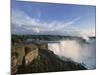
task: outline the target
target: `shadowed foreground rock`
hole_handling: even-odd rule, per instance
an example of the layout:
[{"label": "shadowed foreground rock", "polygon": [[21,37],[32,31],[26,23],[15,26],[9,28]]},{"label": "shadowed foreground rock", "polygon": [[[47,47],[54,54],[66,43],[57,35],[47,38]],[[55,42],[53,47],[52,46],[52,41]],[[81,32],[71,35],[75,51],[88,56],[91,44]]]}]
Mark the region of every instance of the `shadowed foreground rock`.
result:
[{"label": "shadowed foreground rock", "polygon": [[34,73],[38,73],[42,72],[40,73],[47,72],[52,72],[63,71],[67,71],[82,70],[86,70],[86,69],[82,64],[78,63],[75,62],[71,60],[65,61],[64,61],[59,58],[57,58],[59,57],[52,52],[52,51],[40,49],[38,53],[38,54],[37,58],[33,60],[30,64],[26,65],[22,64],[23,65],[19,66],[17,71],[16,74],[21,74]]}]

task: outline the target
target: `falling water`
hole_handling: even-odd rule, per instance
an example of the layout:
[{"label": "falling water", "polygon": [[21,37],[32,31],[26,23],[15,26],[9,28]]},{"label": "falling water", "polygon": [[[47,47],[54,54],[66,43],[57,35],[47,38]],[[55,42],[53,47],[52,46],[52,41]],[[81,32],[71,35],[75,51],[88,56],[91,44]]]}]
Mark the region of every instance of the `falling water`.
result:
[{"label": "falling water", "polygon": [[56,54],[60,56],[63,56],[67,58],[70,58],[75,61],[80,63],[84,63],[88,69],[95,69],[96,67],[96,52],[95,39],[89,39],[90,42],[88,43],[83,41],[77,40],[63,40],[58,43],[49,43],[48,46],[49,50],[51,50]]}]

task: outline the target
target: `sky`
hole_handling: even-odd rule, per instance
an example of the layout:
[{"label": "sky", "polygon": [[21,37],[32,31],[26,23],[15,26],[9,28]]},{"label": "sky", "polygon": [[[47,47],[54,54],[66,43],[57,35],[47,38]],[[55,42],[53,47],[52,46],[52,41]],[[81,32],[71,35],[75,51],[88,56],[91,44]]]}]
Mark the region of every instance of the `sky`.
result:
[{"label": "sky", "polygon": [[11,30],[13,34],[41,34],[60,35],[68,35],[89,36],[95,36],[95,22],[96,8],[95,6],[85,5],[81,5],[65,4],[48,3],[34,2],[30,2],[20,1],[12,0],[11,3]]}]

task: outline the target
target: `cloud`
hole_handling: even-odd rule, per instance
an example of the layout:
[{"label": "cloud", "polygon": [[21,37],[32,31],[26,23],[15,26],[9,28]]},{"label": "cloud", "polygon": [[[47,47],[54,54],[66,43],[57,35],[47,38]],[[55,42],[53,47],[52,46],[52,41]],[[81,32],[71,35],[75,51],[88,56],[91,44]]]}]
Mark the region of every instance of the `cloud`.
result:
[{"label": "cloud", "polygon": [[[35,31],[36,30],[37,33],[37,28],[41,28],[38,22],[40,20],[32,18],[26,14],[25,12],[19,10],[14,10],[14,9],[12,10],[12,18],[11,19],[13,20],[11,22],[12,23],[12,26],[11,26],[13,31],[12,33],[14,32],[14,33],[18,33],[19,31],[16,30],[16,29],[20,29],[21,32],[22,30],[25,31],[25,32],[32,31],[32,30]],[[16,32],[14,32],[15,30]],[[38,32],[39,32],[39,29]],[[26,31],[25,30],[26,30]]]},{"label": "cloud", "polygon": [[77,21],[81,19],[79,18],[80,17],[76,18],[68,22],[65,23],[61,22],[63,23],[59,23],[59,25],[52,30],[57,30],[62,29],[69,26],[73,24]]},{"label": "cloud", "polygon": [[[47,32],[50,31],[48,32],[52,31],[56,31],[56,32],[60,30],[61,31],[63,32],[64,31],[65,33],[65,31],[68,32],[64,29],[62,28],[64,28],[72,24],[80,18],[76,18],[71,21],[64,23],[65,22],[51,21],[50,23],[46,22],[40,22],[39,17],[40,19],[41,14],[40,10],[37,15],[38,19],[34,18],[32,18],[29,16],[23,11],[19,10],[14,10],[13,8],[12,15],[12,30],[13,32],[11,33],[15,32],[13,33],[18,33],[20,31],[26,31],[22,33],[26,33],[27,32],[28,34],[28,31],[35,32],[37,32],[38,33],[43,31],[45,34],[47,30]],[[18,28],[18,32],[17,30]],[[68,31],[68,28],[67,29]],[[70,29],[71,31],[71,28]],[[63,31],[62,30],[63,29]]]},{"label": "cloud", "polygon": [[80,32],[80,36],[95,36],[96,34],[95,30],[91,30],[93,29],[89,30],[84,30]]},{"label": "cloud", "polygon": [[53,34],[51,35],[56,34],[63,35],[61,34],[66,35],[87,35],[85,34],[89,32],[88,31],[83,34],[83,31],[82,31],[76,27],[73,25],[82,18],[78,17],[77,17],[70,21],[67,22],[63,21],[65,22],[61,21],[59,22],[55,20],[56,21],[46,22],[42,22],[40,21],[41,13],[42,12],[38,11],[37,16],[37,18],[33,18],[26,14],[24,11],[18,10],[13,9],[12,12],[12,22],[11,20],[12,26],[11,24],[12,29],[12,33],[21,34]]},{"label": "cloud", "polygon": [[26,26],[32,26],[35,25],[33,26],[37,25],[38,19],[34,19],[28,16],[25,12],[18,10],[13,10],[12,13],[12,23],[16,24],[20,26],[23,26],[21,25]]}]

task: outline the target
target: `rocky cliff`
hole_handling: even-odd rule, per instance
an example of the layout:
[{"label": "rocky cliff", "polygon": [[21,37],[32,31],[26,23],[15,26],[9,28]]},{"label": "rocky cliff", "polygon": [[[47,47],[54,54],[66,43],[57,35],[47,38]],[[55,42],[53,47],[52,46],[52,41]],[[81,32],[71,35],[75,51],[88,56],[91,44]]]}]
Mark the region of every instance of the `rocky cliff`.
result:
[{"label": "rocky cliff", "polygon": [[86,70],[86,69],[82,64],[78,63],[75,62],[69,59],[68,61],[64,61],[62,60],[56,55],[51,51],[42,49],[39,49],[38,55],[37,58],[33,60],[30,64],[26,66],[22,64],[22,65],[18,67],[18,71],[15,73],[20,74],[35,73],[51,72],[63,71],[67,71],[80,70]]}]

